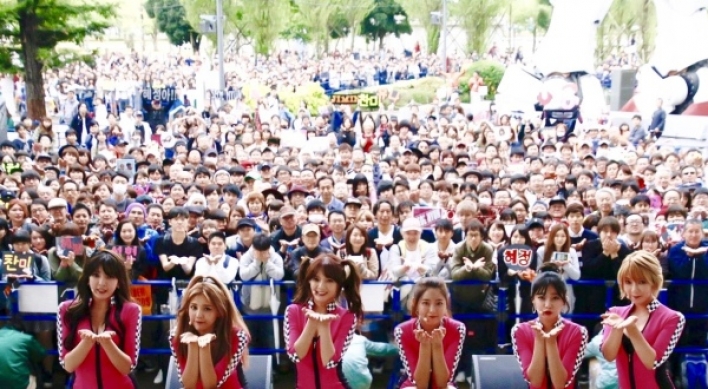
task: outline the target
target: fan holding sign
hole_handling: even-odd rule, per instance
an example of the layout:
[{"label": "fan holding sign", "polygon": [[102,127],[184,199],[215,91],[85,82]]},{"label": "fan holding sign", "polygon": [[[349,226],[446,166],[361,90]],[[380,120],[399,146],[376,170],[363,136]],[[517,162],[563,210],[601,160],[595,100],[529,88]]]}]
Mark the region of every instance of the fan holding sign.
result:
[{"label": "fan holding sign", "polygon": [[[544,246],[540,247],[537,251],[537,255],[541,260],[539,264],[539,269],[542,264],[552,263],[558,266],[560,273],[565,282],[569,279],[576,280],[580,279],[580,269],[578,256],[576,250],[571,247],[571,242],[568,228],[563,224],[557,224],[550,228],[549,236]],[[569,313],[573,311],[575,300],[572,285],[567,286],[568,293]]]},{"label": "fan holding sign", "polygon": [[[537,266],[537,256],[531,245],[532,241],[530,237],[528,228],[524,225],[517,225],[513,229],[510,235],[510,240],[511,244],[503,247],[498,250],[498,256],[497,260],[499,269],[499,278],[502,283],[509,285],[507,292],[507,302],[510,311],[519,314],[530,314],[532,310],[531,288],[529,282],[535,278]],[[516,323],[516,319],[510,319],[507,324],[510,327]]]}]

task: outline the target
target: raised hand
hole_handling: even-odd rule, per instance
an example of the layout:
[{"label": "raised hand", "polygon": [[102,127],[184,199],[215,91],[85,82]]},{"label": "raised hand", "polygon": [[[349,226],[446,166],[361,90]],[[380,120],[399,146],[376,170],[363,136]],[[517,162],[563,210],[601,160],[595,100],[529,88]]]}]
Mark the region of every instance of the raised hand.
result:
[{"label": "raised hand", "polygon": [[180,337],[180,342],[184,344],[187,344],[194,343],[198,342],[199,337],[196,335],[190,332],[184,332]]},{"label": "raised hand", "polygon": [[108,343],[112,342],[112,336],[116,334],[114,331],[105,331],[101,333],[94,335],[94,340],[103,346],[107,345]]},{"label": "raised hand", "polygon": [[[616,313],[610,312],[601,315],[603,325],[607,325],[616,329],[622,329],[626,327],[626,324],[624,327],[623,325],[626,320]],[[631,316],[626,319],[630,321],[630,318],[634,317],[634,321],[636,321],[636,316]]]},{"label": "raised hand", "polygon": [[571,245],[571,247],[575,249],[577,251],[582,250],[582,249],[586,242],[586,239],[583,239],[582,241],[574,245]]},{"label": "raised hand", "polygon": [[446,330],[444,327],[440,327],[433,330],[431,334],[432,339],[433,343],[441,345],[445,336],[446,332]]},{"label": "raised hand", "polygon": [[199,336],[197,339],[198,347],[203,348],[210,344],[216,337],[214,334],[205,334],[207,335]]},{"label": "raised hand", "polygon": [[415,338],[419,343],[424,344],[431,344],[433,339],[431,335],[426,332],[425,330],[420,329],[418,330],[414,330],[414,334]]},{"label": "raised hand", "polygon": [[95,341],[95,335],[92,331],[85,329],[83,329],[78,331],[79,337],[83,340],[88,340],[92,343],[96,342]]},{"label": "raised hand", "polygon": [[539,322],[537,321],[532,324],[531,323],[531,327],[534,331],[535,336],[536,340],[542,340],[544,337],[545,333],[543,330],[543,325]]},{"label": "raised hand", "polygon": [[551,339],[557,337],[560,333],[564,327],[564,324],[562,324],[554,328],[550,331],[546,333],[543,334],[544,338],[549,339]]}]

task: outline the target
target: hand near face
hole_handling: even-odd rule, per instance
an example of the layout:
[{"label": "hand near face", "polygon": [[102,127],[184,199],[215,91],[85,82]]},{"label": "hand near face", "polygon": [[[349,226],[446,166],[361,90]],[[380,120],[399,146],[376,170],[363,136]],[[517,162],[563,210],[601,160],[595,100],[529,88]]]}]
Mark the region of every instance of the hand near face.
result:
[{"label": "hand near face", "polygon": [[425,345],[429,345],[432,344],[432,339],[433,341],[432,335],[428,334],[425,330],[420,329],[418,330],[414,330],[415,339],[420,343]]},{"label": "hand near face", "polygon": [[205,334],[207,335],[199,336],[197,339],[198,347],[203,348],[210,344],[210,343],[217,338],[214,334]]},{"label": "hand near face", "polygon": [[621,316],[615,313],[611,312],[607,312],[607,313],[601,315],[603,325],[607,325],[614,328],[618,328],[618,327],[624,320]]},{"label": "hand near face", "polygon": [[535,336],[536,340],[542,340],[544,337],[545,333],[543,330],[543,326],[540,322],[536,321],[531,326],[531,327],[534,331]]},{"label": "hand near face", "polygon": [[562,324],[554,328],[550,331],[546,333],[544,333],[544,338],[549,339],[553,339],[557,337],[560,333],[564,327],[564,324]]},{"label": "hand near face", "polygon": [[198,336],[190,332],[184,332],[180,337],[180,342],[184,344],[188,344],[198,342]]},{"label": "hand near face", "polygon": [[436,344],[442,345],[442,343],[446,333],[446,329],[443,327],[439,328],[437,328],[433,330],[431,334],[433,343]]}]

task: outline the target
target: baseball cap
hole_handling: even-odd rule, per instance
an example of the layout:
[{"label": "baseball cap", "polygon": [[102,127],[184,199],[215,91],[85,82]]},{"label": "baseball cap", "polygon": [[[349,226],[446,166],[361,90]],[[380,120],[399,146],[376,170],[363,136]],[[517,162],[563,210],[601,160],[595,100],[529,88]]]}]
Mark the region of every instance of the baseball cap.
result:
[{"label": "baseball cap", "polygon": [[302,231],[302,235],[306,235],[312,232],[314,232],[320,235],[320,230],[319,226],[310,223],[303,226]]},{"label": "baseball cap", "polygon": [[422,227],[419,220],[416,218],[414,218],[410,217],[412,218],[407,218],[403,223],[401,227],[401,232],[404,233],[410,231],[416,231],[420,232],[422,231]]}]

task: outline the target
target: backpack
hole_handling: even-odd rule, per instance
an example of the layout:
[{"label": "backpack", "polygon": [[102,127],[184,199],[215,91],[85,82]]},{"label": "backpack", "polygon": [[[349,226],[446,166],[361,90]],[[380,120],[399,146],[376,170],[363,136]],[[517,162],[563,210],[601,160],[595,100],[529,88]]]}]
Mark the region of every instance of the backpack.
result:
[{"label": "backpack", "polygon": [[681,359],[681,367],[682,383],[684,388],[697,389],[708,389],[708,362],[705,354],[700,354],[692,353],[690,354],[685,354]]}]

